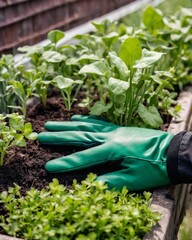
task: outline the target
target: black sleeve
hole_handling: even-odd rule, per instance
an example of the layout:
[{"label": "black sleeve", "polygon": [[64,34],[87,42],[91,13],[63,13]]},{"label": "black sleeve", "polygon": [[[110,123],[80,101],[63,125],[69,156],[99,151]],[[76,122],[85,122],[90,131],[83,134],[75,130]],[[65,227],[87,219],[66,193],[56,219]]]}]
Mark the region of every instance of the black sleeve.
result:
[{"label": "black sleeve", "polygon": [[184,131],[179,133],[173,137],[168,148],[166,156],[167,156],[167,170],[170,180],[173,184],[188,183],[192,183],[192,132],[186,132]]}]

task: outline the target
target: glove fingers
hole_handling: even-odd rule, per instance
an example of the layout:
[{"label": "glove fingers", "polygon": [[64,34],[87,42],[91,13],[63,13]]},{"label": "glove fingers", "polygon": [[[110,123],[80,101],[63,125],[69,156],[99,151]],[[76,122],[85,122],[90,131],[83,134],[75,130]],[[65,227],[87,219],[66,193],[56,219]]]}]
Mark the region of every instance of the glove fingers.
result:
[{"label": "glove fingers", "polygon": [[[129,167],[121,170],[120,170],[101,175],[102,176],[97,177],[96,181],[100,181],[103,182],[108,185],[108,188],[111,189],[115,188],[116,190],[120,190],[120,191],[125,187],[130,191],[140,191],[153,189],[158,187],[167,185],[169,184],[169,180],[167,180],[166,174],[158,171],[158,174],[155,170],[155,168],[149,171],[142,171],[142,175],[140,170],[140,172],[139,173],[139,169],[132,166]],[[141,170],[145,168],[141,166]]]},{"label": "glove fingers", "polygon": [[52,160],[46,163],[46,170],[50,172],[56,173],[57,172],[67,172],[88,168],[97,165],[101,164],[109,160],[112,154],[113,150],[109,150],[109,144],[107,143],[83,151],[77,152],[73,154],[67,156]]},{"label": "glove fingers", "polygon": [[100,144],[104,142],[104,137],[105,137],[103,133],[93,133],[85,132],[77,131],[79,132],[73,131],[67,131],[63,132],[43,132],[38,135],[38,141],[43,144],[67,146],[89,147],[95,146]]},{"label": "glove fingers", "polygon": [[103,131],[105,126],[104,126],[101,124],[96,123],[71,121],[66,122],[62,121],[47,121],[44,126],[46,130],[53,131],[78,131],[95,132],[101,132]]},{"label": "glove fingers", "polygon": [[88,122],[93,123],[100,124],[104,126],[113,126],[113,127],[117,125],[114,124],[109,122],[107,119],[93,115],[73,115],[71,118],[72,121]]},{"label": "glove fingers", "polygon": [[96,178],[96,181],[100,181],[105,183],[106,184],[107,184],[109,189],[114,189],[122,191],[123,187],[128,187],[126,188],[130,191],[135,190],[135,185],[130,176],[130,172],[129,168],[127,168],[125,169],[120,170],[113,172],[109,172],[111,173],[104,174]]}]

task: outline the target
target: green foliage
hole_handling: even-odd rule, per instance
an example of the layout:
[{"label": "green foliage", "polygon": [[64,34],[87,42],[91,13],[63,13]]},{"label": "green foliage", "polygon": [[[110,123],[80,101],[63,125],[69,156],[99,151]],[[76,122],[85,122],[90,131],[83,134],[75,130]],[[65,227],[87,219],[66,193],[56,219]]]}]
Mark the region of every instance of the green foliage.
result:
[{"label": "green foliage", "polygon": [[[144,12],[143,22],[144,26],[139,33],[138,38],[142,38],[143,44],[146,48],[153,48],[154,50],[163,51],[167,54],[163,56],[163,60],[159,66],[158,65],[159,70],[165,70],[165,66],[167,69],[171,66],[174,70],[174,74],[176,79],[176,84],[182,89],[184,85],[185,85],[191,81],[190,71],[191,67],[191,42],[189,41],[191,34],[191,12],[189,8],[186,12],[183,7],[176,14],[169,17],[161,15],[163,14],[158,12],[160,11],[152,7],[148,7]],[[152,13],[152,12],[159,16],[157,22]],[[147,19],[153,26],[146,24]],[[187,23],[185,22],[188,18]],[[150,10],[151,16],[149,13]]]},{"label": "green foliage", "polygon": [[[17,108],[26,116],[26,107],[28,99],[34,96],[38,97],[42,102],[46,107],[47,95],[50,88],[54,87],[61,93],[66,109],[70,110],[72,106],[77,100],[78,92],[82,91],[85,96],[79,106],[89,108],[91,114],[102,115],[106,117],[111,121],[117,124],[125,126],[135,125],[145,127],[159,128],[162,123],[161,115],[176,116],[181,108],[176,103],[177,92],[192,81],[191,71],[192,59],[192,51],[191,47],[192,37],[192,18],[191,9],[185,8],[181,8],[176,14],[169,16],[165,16],[159,9],[149,6],[144,11],[140,25],[136,27],[106,20],[102,22],[92,22],[96,30],[89,34],[78,35],[74,37],[74,44],[69,44],[59,45],[59,41],[66,35],[62,32],[58,30],[50,31],[47,36],[49,40],[47,46],[26,46],[19,49],[30,62],[29,66],[15,66],[12,56],[3,56],[0,62],[0,85],[2,86],[0,94],[1,112],[4,113]],[[153,114],[148,114],[149,120],[146,122],[146,117],[141,112],[141,106],[148,110],[148,113],[153,109]],[[96,96],[99,101],[95,102]],[[154,114],[154,118],[150,117]]]},{"label": "green foliage", "polygon": [[[109,52],[106,61],[108,61],[108,73],[98,86],[103,85],[102,92],[99,91],[101,100],[92,107],[91,114],[104,115],[112,121],[118,124],[127,126],[132,125],[148,126],[157,128],[163,123],[159,113],[166,115],[176,116],[181,108],[175,100],[176,96],[175,89],[182,89],[185,85],[190,83],[192,79],[191,72],[191,34],[192,36],[191,27],[192,20],[191,9],[181,8],[181,10],[173,16],[169,17],[165,17],[159,10],[150,6],[145,9],[142,20],[144,20],[138,28],[129,27],[124,26],[124,35],[119,36],[119,40],[115,44],[120,41],[121,42],[118,48],[114,48],[115,51]],[[146,117],[141,112],[141,106],[149,110],[153,109],[153,114],[148,114],[148,119],[146,122]],[[125,91],[125,85],[122,81],[128,82],[127,91]],[[154,113],[154,119],[152,116]]]},{"label": "green foliage", "polygon": [[158,112],[157,108],[154,106],[150,106],[147,108],[141,103],[139,104],[138,113],[140,117],[141,117],[145,124],[151,127],[156,128],[157,128],[163,124],[163,120],[161,118],[159,113]]},{"label": "green foliage", "polygon": [[6,114],[11,112],[11,108],[10,110],[7,106],[11,105],[15,105],[15,99],[16,101],[14,94],[7,91],[7,86],[9,85],[9,81],[14,78],[15,75],[17,71],[15,68],[14,63],[14,59],[13,55],[9,54],[7,55],[2,55],[2,57],[0,59],[0,113]]},{"label": "green foliage", "polygon": [[61,31],[59,30],[53,30],[48,33],[48,38],[51,42],[55,44],[60,40],[63,38],[64,38],[65,34]]},{"label": "green foliage", "polygon": [[36,89],[36,86],[39,80],[37,77],[36,71],[32,69],[26,69],[26,67],[24,66],[20,66],[19,69],[18,73],[17,73],[19,80],[11,80],[10,79],[9,84],[7,87],[7,92],[10,93],[14,92],[15,96],[16,96],[19,103],[18,106],[7,106],[10,107],[21,110],[21,111],[25,118],[26,117],[27,101],[28,101],[30,97],[32,97]]},{"label": "green foliage", "polygon": [[[103,98],[93,106],[90,112],[95,115],[105,115],[112,121],[118,124],[126,126],[133,124],[137,124],[133,120],[139,117],[146,126],[157,128],[162,125],[163,122],[160,116],[157,107],[159,106],[152,106],[155,104],[150,99],[150,93],[153,92],[157,85],[161,85],[161,80],[157,81],[159,72],[155,73],[155,68],[157,63],[164,54],[160,52],[150,51],[144,48],[142,51],[140,42],[135,38],[131,37],[126,39],[122,44],[120,50],[119,57],[113,52],[109,52],[109,65],[108,69],[110,70],[106,76],[106,83],[107,81],[106,87],[109,93],[107,98]],[[146,109],[143,104],[149,105],[148,115],[146,114],[141,114],[141,104]],[[88,70],[85,72],[90,74],[93,72]],[[99,75],[101,74],[95,71],[94,73]],[[107,78],[109,76],[115,76],[108,79]],[[150,110],[153,110],[151,114],[149,114]],[[146,117],[149,117],[148,121],[146,121]]]},{"label": "green foliage", "polygon": [[[80,80],[75,80],[68,78],[66,78],[60,75],[60,76],[55,77],[52,81],[52,84],[58,89],[59,89],[63,98],[64,104],[67,110],[71,110],[72,103],[76,100],[76,97],[80,87],[83,82]],[[72,94],[72,90],[74,89],[75,86],[74,94]]]},{"label": "green foliage", "polygon": [[151,31],[155,31],[159,29],[162,29],[164,27],[164,23],[163,19],[162,14],[159,10],[155,9],[151,6],[150,6],[146,8],[143,15],[143,19],[142,19],[145,26],[146,27],[150,29]]},{"label": "green foliage", "polygon": [[133,239],[138,240],[155,225],[160,218],[159,214],[152,211],[149,206],[151,194],[145,191],[143,195],[129,194],[125,187],[121,192],[107,190],[107,186],[100,182],[94,181],[96,177],[94,174],[90,174],[86,180],[79,184],[74,180],[72,188],[68,189],[58,183],[56,179],[51,182],[47,188],[40,191],[33,189],[29,190],[25,196],[21,196],[18,186],[10,188],[8,192],[2,192],[0,195],[0,202],[8,212],[4,215],[0,216],[0,226],[10,235],[29,239],[42,239],[46,240],[61,239],[88,239],[92,240],[101,239]]},{"label": "green foliage", "polygon": [[188,210],[187,208],[186,214],[180,227],[178,235],[178,240],[192,240],[192,229],[191,225],[192,217],[191,206]]},{"label": "green foliage", "polygon": [[101,22],[92,22],[93,26],[96,28],[97,32],[98,35],[102,35],[103,36],[108,34],[114,30],[115,30],[115,27],[114,22],[111,21],[107,19],[106,19]]},{"label": "green foliage", "polygon": [[107,73],[108,69],[105,63],[106,62],[101,61],[97,61],[95,62],[84,66],[80,69],[79,74],[95,74],[101,76],[105,76]]},{"label": "green foliage", "polygon": [[31,123],[25,123],[23,116],[19,115],[16,113],[11,113],[13,114],[2,115],[1,113],[0,118],[0,166],[4,165],[5,160],[4,158],[7,151],[10,147],[17,146],[22,147],[27,145],[26,140],[28,139],[35,140],[37,136],[37,134],[33,132],[32,131],[32,127]]},{"label": "green foliage", "polygon": [[134,64],[133,68],[139,68],[137,69],[141,68],[139,69],[149,68],[153,66],[154,64],[155,63],[160,60],[160,58],[165,54],[163,53],[154,51],[150,51],[146,49],[143,49],[142,52],[142,57],[141,59],[136,61],[136,64]]},{"label": "green foliage", "polygon": [[141,58],[142,54],[142,50],[140,42],[135,38],[130,38],[130,37],[126,39],[121,46],[119,55],[120,57],[125,63],[129,69],[131,69],[135,63],[135,62]]},{"label": "green foliage", "polygon": [[[181,8],[177,13],[167,16],[157,9],[150,6],[144,10],[142,20],[137,27],[114,22],[107,20],[100,23],[92,23],[95,27],[95,33],[80,35],[75,37],[74,45],[66,44],[59,46],[59,41],[66,35],[57,29],[48,33],[49,43],[45,46],[26,46],[18,49],[30,62],[28,66],[16,65],[12,55],[3,55],[0,60],[0,113],[9,113],[16,109],[21,111],[26,117],[27,100],[33,96],[39,97],[45,107],[49,90],[53,86],[60,91],[66,109],[70,110],[76,99],[81,88],[85,94],[85,98],[80,105],[89,108],[91,114],[104,116],[114,123],[125,126],[135,125],[145,127],[158,128],[163,124],[162,115],[176,116],[181,108],[175,100],[177,96],[176,90],[182,90],[185,85],[191,83],[192,49],[192,18],[191,9]],[[8,193],[4,192],[0,194],[0,202],[5,208],[7,212],[5,216],[0,216],[0,225],[7,234],[30,239],[139,239],[152,228],[159,218],[156,213],[152,213],[149,207],[150,194],[144,192],[144,196],[128,194],[126,188],[119,192],[109,192],[106,186],[94,181],[95,176],[91,175],[80,185],[74,181],[73,189],[67,189],[55,180],[47,188],[40,191],[31,188],[24,197],[20,195],[19,187],[10,188]],[[1,159],[0,165],[4,165],[6,150],[13,146],[26,146],[26,139],[35,139],[36,135],[32,131],[30,123],[25,123],[23,117],[15,113],[10,115],[0,115],[0,153]],[[95,102],[95,94],[100,98]]]},{"label": "green foliage", "polygon": [[[23,56],[28,58],[30,62],[29,69],[34,72],[34,81],[35,85],[29,95],[31,96],[35,96],[41,99],[44,106],[46,105],[47,95],[53,79],[57,76],[64,73],[63,70],[64,66],[63,65],[66,59],[66,55],[62,53],[67,49],[68,49],[68,46],[63,46],[62,48],[58,48],[57,45],[60,39],[64,38],[64,33],[58,30],[54,30],[48,33],[48,38],[51,42],[45,46],[27,46],[20,48],[19,49],[20,52],[23,52]],[[30,85],[29,81],[28,83],[28,87]]]}]

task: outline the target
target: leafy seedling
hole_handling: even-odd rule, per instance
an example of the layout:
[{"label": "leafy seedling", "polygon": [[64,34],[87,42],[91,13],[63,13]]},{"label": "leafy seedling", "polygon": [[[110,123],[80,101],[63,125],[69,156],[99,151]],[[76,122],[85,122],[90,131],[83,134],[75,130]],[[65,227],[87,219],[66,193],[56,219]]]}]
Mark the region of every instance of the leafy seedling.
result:
[{"label": "leafy seedling", "polygon": [[[60,91],[63,98],[64,104],[68,111],[69,110],[70,112],[72,104],[76,101],[76,97],[83,82],[80,80],[75,80],[68,78],[66,78],[62,76],[57,76],[52,80],[52,84]],[[75,93],[73,93],[73,89],[75,88]]]},{"label": "leafy seedling", "polygon": [[6,155],[8,149],[14,146],[17,146],[22,147],[26,146],[27,142],[28,139],[33,140],[37,139],[37,134],[32,131],[32,127],[31,123],[25,123],[23,116],[16,113],[12,113],[12,114],[5,115],[5,116],[1,114],[0,117],[0,166],[2,166],[5,162],[5,153]]}]

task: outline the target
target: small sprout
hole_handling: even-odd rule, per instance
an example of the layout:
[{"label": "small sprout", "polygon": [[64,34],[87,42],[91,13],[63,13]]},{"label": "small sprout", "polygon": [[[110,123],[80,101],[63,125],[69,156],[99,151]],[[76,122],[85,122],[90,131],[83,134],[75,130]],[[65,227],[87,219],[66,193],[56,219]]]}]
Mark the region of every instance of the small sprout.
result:
[{"label": "small sprout", "polygon": [[27,139],[34,140],[37,138],[37,134],[34,132],[32,132],[32,128],[31,123],[25,123],[24,118],[23,116],[16,113],[11,113],[13,114],[8,114],[4,116],[3,114],[0,114],[0,166],[2,166],[5,162],[5,155],[7,151],[10,147],[17,146],[22,147],[26,146],[27,142],[25,141],[29,140]]},{"label": "small sprout", "polygon": [[[67,109],[67,110],[71,110],[71,108],[72,104],[76,101],[76,97],[79,90],[83,82],[80,80],[74,80],[70,78],[66,78],[60,75],[59,75],[52,80],[52,85],[53,83],[54,87],[60,91],[63,98],[63,100],[64,104]],[[75,93],[72,91],[75,90]]]}]

